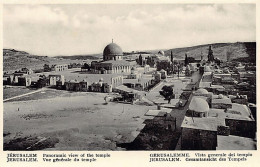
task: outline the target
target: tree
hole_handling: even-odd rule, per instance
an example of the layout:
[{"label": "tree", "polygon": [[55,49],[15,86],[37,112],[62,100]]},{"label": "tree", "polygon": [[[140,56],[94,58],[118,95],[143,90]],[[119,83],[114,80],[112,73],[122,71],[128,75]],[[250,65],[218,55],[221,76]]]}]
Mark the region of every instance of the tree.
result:
[{"label": "tree", "polygon": [[187,58],[188,64],[191,63],[195,63],[195,58],[193,57],[189,57]]},{"label": "tree", "polygon": [[171,50],[171,61],[173,64],[173,54]]},{"label": "tree", "polygon": [[90,67],[89,64],[85,63],[84,63],[83,67],[84,69],[88,69],[88,71],[90,71]]},{"label": "tree", "polygon": [[189,63],[187,53],[185,53],[185,65],[186,67]]},{"label": "tree", "polygon": [[139,56],[139,65],[143,66],[143,59],[141,53]]},{"label": "tree", "polygon": [[147,62],[146,62],[150,67],[154,67],[155,63],[155,62],[150,56],[148,57],[147,58]]},{"label": "tree", "polygon": [[156,65],[157,69],[157,71],[159,71],[163,69],[166,71],[167,71],[168,74],[171,68],[171,66],[170,62],[166,61],[158,61]]},{"label": "tree", "polygon": [[41,75],[38,81],[37,82],[37,88],[41,88],[47,86],[49,81],[47,77],[45,75]]},{"label": "tree", "polygon": [[44,72],[48,72],[52,70],[51,69],[49,65],[50,64],[44,64]]},{"label": "tree", "polygon": [[165,99],[169,99],[168,100],[172,98],[173,92],[173,88],[170,86],[165,86],[167,85],[163,86],[161,92],[160,90],[160,95],[162,95]]}]

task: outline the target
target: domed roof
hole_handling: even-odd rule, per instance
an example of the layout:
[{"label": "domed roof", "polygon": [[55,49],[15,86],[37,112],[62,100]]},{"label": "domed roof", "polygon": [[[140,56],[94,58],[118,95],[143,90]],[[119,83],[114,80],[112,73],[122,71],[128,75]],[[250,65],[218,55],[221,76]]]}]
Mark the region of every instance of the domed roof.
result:
[{"label": "domed roof", "polygon": [[189,106],[189,110],[191,110],[197,112],[205,112],[209,111],[209,106],[207,102],[205,102],[207,101],[201,98],[198,98],[194,97],[191,102]]},{"label": "domed roof", "polygon": [[205,72],[211,72],[212,71],[209,66],[205,66],[204,69]]},{"label": "domed roof", "polygon": [[118,55],[123,55],[123,52],[120,46],[119,46],[115,43],[111,43],[109,44],[105,47],[105,48],[103,52],[103,55],[113,55],[111,56]]},{"label": "domed roof", "polygon": [[163,55],[164,55],[164,51],[161,50],[157,53]]},{"label": "domed roof", "polygon": [[219,94],[218,97],[219,99],[223,99],[225,97],[221,94]]},{"label": "domed roof", "polygon": [[202,94],[208,94],[208,91],[205,89],[201,88],[199,89],[195,92]]},{"label": "domed roof", "polygon": [[78,81],[74,80],[71,80],[68,82],[72,83],[76,83]]}]

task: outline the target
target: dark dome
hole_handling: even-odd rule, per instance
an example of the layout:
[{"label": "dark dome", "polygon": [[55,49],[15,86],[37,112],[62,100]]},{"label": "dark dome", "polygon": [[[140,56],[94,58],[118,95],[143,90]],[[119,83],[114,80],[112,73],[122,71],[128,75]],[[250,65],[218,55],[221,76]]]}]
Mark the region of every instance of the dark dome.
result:
[{"label": "dark dome", "polygon": [[103,55],[109,56],[110,55],[112,56],[117,55],[123,55],[123,51],[122,51],[121,47],[114,43],[109,43],[111,44],[108,44],[105,48],[103,52]]},{"label": "dark dome", "polygon": [[163,55],[164,56],[165,55],[164,51],[161,50],[157,53]]}]

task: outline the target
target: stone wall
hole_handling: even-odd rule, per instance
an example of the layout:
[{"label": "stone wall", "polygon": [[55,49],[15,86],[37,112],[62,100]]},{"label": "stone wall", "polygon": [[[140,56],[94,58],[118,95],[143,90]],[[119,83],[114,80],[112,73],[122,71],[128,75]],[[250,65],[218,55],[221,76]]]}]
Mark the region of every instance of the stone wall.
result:
[{"label": "stone wall", "polygon": [[230,128],[230,134],[233,135],[245,137],[255,138],[256,130],[256,123],[255,121],[239,120],[229,119],[225,119],[226,126],[229,126]]},{"label": "stone wall", "polygon": [[225,109],[232,108],[232,104],[216,103],[211,103],[212,107],[212,108],[221,109]]},{"label": "stone wall", "polygon": [[182,128],[181,141],[181,149],[184,150],[216,150],[217,144],[217,132],[215,131],[202,130],[198,129]]},{"label": "stone wall", "polygon": [[229,136],[230,134],[230,127],[228,126],[218,126],[217,129],[217,133],[218,135]]}]

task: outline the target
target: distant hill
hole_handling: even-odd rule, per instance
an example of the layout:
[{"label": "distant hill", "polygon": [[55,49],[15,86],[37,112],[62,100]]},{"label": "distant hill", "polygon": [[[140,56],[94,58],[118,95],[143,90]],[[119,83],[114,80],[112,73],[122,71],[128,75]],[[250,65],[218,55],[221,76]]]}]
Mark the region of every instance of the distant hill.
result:
[{"label": "distant hill", "polygon": [[79,62],[82,60],[87,60],[91,59],[92,60],[97,59],[102,56],[100,55],[102,54],[85,55],[65,56],[59,56],[53,57],[43,56],[33,55],[26,52],[13,49],[3,49],[3,70],[6,71],[12,71],[20,69],[25,67],[33,69],[42,69],[44,64],[68,64],[72,62]]},{"label": "distant hill", "polygon": [[69,59],[72,60],[94,60],[98,59],[102,57],[102,54],[92,54],[90,55],[80,55],[66,56],[55,56],[55,58]]},{"label": "distant hill", "polygon": [[250,61],[255,61],[256,59],[256,42],[239,42],[235,43],[218,43],[201,45],[189,47],[178,48],[166,50],[165,53],[166,56],[171,56],[171,50],[175,58],[185,58],[185,53],[187,53],[188,57],[193,57],[196,59],[201,59],[202,54],[203,58],[207,58],[209,46],[212,46],[213,54],[215,58],[218,58],[225,61],[227,57],[227,55],[229,55],[231,60],[237,60],[246,58],[250,58]]},{"label": "distant hill", "polygon": [[3,69],[4,71],[11,70],[16,70],[24,67],[28,67],[33,69],[38,67],[39,66],[44,67],[42,66],[46,63],[49,63],[50,61],[49,57],[45,56],[40,56],[32,55],[28,53],[23,51],[19,51],[14,49],[3,49]]}]

